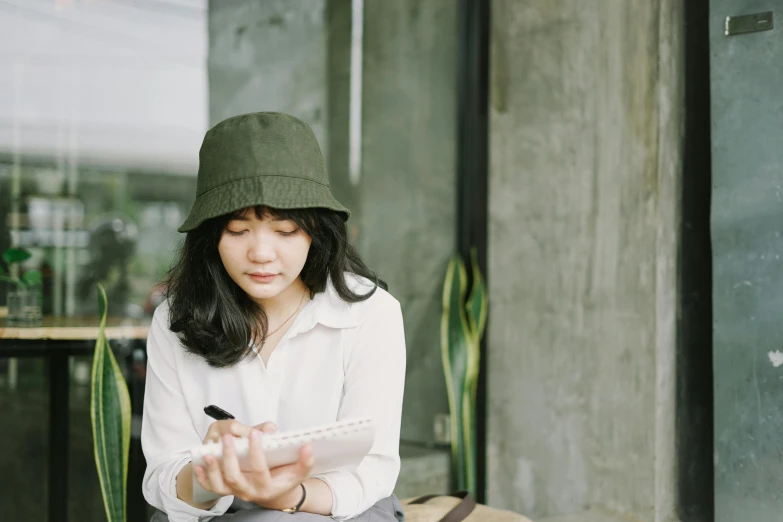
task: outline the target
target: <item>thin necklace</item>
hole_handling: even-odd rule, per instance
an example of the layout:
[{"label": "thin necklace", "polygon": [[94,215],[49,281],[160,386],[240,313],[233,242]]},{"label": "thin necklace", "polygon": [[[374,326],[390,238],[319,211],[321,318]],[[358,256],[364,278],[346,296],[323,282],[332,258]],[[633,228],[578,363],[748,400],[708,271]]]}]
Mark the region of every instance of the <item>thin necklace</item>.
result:
[{"label": "thin necklace", "polygon": [[[306,289],[303,293],[298,306],[290,316],[274,330],[272,332],[268,332],[264,339],[267,339],[276,333],[294,317],[301,307],[305,297],[307,293]],[[266,341],[262,341],[262,347]]]}]

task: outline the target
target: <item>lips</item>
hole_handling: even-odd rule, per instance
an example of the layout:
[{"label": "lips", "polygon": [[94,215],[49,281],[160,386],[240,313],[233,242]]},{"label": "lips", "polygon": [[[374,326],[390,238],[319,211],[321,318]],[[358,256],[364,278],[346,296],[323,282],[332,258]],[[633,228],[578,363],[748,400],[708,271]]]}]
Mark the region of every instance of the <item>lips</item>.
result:
[{"label": "lips", "polygon": [[272,281],[279,275],[277,274],[252,273],[248,275],[255,281],[263,283],[267,283]]}]

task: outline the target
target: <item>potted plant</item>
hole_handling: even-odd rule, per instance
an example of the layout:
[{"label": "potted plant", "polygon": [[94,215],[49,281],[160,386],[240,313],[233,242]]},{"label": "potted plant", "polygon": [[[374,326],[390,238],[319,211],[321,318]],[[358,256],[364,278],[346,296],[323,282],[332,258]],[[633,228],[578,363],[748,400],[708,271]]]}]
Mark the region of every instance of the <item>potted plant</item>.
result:
[{"label": "potted plant", "polygon": [[27,250],[19,248],[8,248],[2,254],[3,264],[0,264],[0,280],[10,283],[7,293],[8,323],[26,326],[30,326],[40,323],[42,317],[41,310],[41,291],[42,275],[40,270],[26,270],[19,278],[13,275],[12,267],[22,263],[32,256]]},{"label": "potted plant", "polygon": [[131,403],[127,385],[105,335],[105,328],[107,316],[107,299],[104,287],[98,283],[100,325],[94,352],[91,379],[91,396],[90,407],[94,453],[104,505],[108,522],[125,522],[127,514],[126,500],[131,418]]},{"label": "potted plant", "polygon": [[458,490],[467,490],[475,496],[477,492],[476,445],[477,426],[476,421],[476,397],[480,358],[480,344],[487,320],[488,302],[486,288],[478,263],[475,248],[471,252],[471,269],[472,289],[467,296],[468,276],[464,263],[459,255],[453,256],[448,265],[443,290],[443,309],[441,321],[441,353],[448,394],[452,464],[452,487]]}]

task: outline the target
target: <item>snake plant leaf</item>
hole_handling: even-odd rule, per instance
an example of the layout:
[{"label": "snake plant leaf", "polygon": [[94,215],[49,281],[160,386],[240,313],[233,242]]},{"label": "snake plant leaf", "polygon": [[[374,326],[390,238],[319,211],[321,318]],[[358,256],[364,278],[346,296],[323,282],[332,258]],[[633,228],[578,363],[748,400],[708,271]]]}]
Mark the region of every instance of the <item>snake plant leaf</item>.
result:
[{"label": "snake plant leaf", "polygon": [[92,370],[92,381],[90,411],[91,415],[95,461],[108,522],[126,522],[126,489],[130,438],[131,410],[130,398],[126,383],[105,336],[105,330],[107,315],[107,300],[105,290],[99,283],[100,327],[95,346]]},{"label": "snake plant leaf", "polygon": [[478,262],[476,249],[474,248],[471,253],[472,286],[470,294],[465,305],[467,319],[472,338],[469,344],[470,349],[468,359],[468,380],[471,385],[470,392],[470,403],[475,405],[480,361],[480,344],[486,324],[488,309],[488,302],[486,288]]},{"label": "snake plant leaf", "polygon": [[18,248],[8,248],[3,252],[2,257],[3,261],[7,264],[17,263],[25,261],[31,257],[31,254],[27,250]]},{"label": "snake plant leaf", "polygon": [[483,335],[486,326],[488,311],[488,301],[485,282],[478,261],[477,252],[474,247],[471,251],[471,266],[473,283],[467,303],[467,317],[472,331],[479,343]]},{"label": "snake plant leaf", "polygon": [[471,253],[472,287],[470,295],[465,304],[465,311],[470,333],[470,340],[466,343],[468,364],[466,371],[466,379],[462,404],[462,426],[464,433],[466,476],[466,488],[474,494],[477,494],[477,435],[476,404],[477,388],[480,364],[480,344],[486,324],[488,308],[488,302],[486,288],[478,263],[476,250],[472,248]]},{"label": "snake plant leaf", "polygon": [[469,350],[467,344],[471,339],[464,306],[467,284],[467,276],[464,264],[459,256],[454,256],[449,262],[444,283],[443,298],[443,312],[441,322],[441,354],[447,388],[447,392],[450,411],[452,470],[455,489],[460,490],[465,489],[466,485],[465,447],[461,416],[464,406]]}]

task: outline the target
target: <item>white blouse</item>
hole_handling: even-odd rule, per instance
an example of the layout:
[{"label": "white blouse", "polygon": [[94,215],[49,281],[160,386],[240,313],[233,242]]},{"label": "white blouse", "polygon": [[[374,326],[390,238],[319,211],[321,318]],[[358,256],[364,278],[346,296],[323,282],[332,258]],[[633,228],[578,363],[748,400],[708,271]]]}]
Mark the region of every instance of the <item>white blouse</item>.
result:
[{"label": "white blouse", "polygon": [[[355,472],[339,471],[317,475],[330,487],[333,497],[332,517],[338,520],[354,517],[393,492],[400,468],[399,441],[406,354],[402,316],[398,301],[380,287],[368,300],[356,303],[343,302],[330,282],[325,291],[316,295],[302,310],[272,353],[266,366],[258,357],[250,357],[229,368],[212,368],[202,358],[186,352],[177,335],[169,330],[169,307],[165,301],[155,311],[147,342],[148,361],[141,441],[147,465],[143,483],[144,498],[153,506],[167,513],[172,522],[202,521],[223,514],[232,503],[234,497],[222,497],[211,510],[198,509],[178,499],[176,493],[176,476],[189,461],[189,449],[200,444],[213,420],[202,411],[205,406],[214,404],[233,414],[239,422],[252,426],[268,421],[276,422],[279,431],[295,430],[345,419],[373,417],[376,428],[376,438],[368,456],[363,459]],[[369,280],[346,274],[347,283],[356,293],[363,294],[371,288]]]}]

